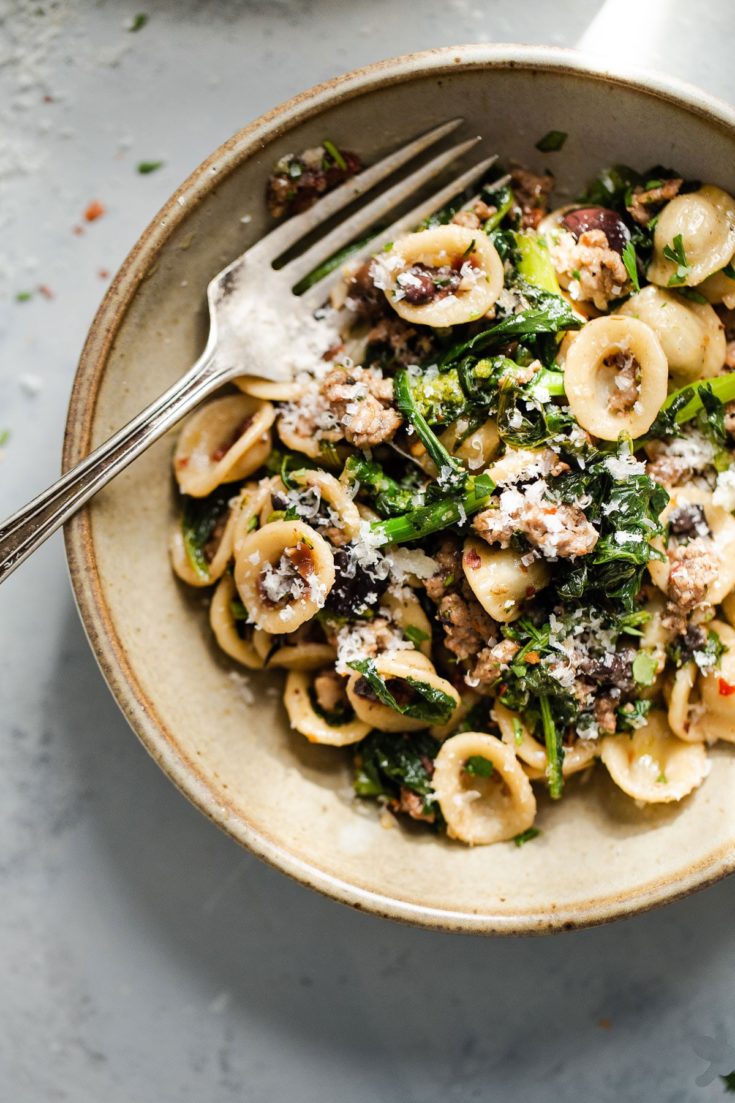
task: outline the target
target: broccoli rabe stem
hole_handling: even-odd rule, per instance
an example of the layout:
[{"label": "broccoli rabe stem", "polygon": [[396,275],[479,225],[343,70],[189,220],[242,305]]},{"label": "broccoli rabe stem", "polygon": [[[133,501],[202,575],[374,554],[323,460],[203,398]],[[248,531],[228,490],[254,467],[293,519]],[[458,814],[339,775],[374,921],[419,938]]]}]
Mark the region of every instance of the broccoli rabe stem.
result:
[{"label": "broccoli rabe stem", "polygon": [[412,508],[414,501],[414,495],[385,473],[380,465],[357,454],[353,454],[347,459],[343,474],[346,480],[353,483],[358,482],[361,488],[369,493],[377,510],[381,515],[388,516],[404,513]]},{"label": "broccoli rabe stem", "polygon": [[556,294],[561,293],[556,273],[550,257],[548,247],[544,238],[536,234],[516,232],[514,236],[516,247],[519,253],[518,272],[529,283],[546,291]]},{"label": "broccoli rabe stem", "polygon": [[542,694],[539,698],[539,703],[547,757],[547,781],[549,793],[552,799],[558,799],[562,796],[563,786],[563,774],[562,770],[564,754],[560,734],[554,722],[548,696]]},{"label": "broccoli rabe stem", "polygon": [[662,410],[666,410],[676,401],[678,396],[691,389],[694,393],[690,401],[676,414],[675,419],[678,425],[693,418],[702,410],[703,406],[700,392],[704,388],[711,388],[712,392],[723,404],[735,400],[735,373],[729,373],[725,375],[700,380],[672,393],[663,404]]},{"label": "broccoli rabe stem", "polygon": [[435,434],[424,417],[417,408],[411,389],[409,373],[404,367],[396,373],[394,380],[394,393],[396,405],[403,416],[412,426],[439,471],[439,483],[447,490],[451,485],[458,489],[466,483],[467,473],[462,462],[450,454]]},{"label": "broccoli rabe stem", "polygon": [[420,507],[403,515],[371,524],[371,531],[385,543],[402,543],[417,540],[455,524],[483,508],[489,500],[495,485],[487,475],[482,475],[475,478],[471,476],[467,481],[467,490],[464,496],[445,497],[425,506]]}]

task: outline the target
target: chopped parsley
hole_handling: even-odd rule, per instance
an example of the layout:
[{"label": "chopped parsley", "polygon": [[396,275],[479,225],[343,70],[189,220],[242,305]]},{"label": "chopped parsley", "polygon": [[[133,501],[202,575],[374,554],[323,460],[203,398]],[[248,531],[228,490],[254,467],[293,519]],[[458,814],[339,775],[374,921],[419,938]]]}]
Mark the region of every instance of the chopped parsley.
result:
[{"label": "chopped parsley", "polygon": [[529,828],[513,837],[513,841],[516,847],[520,847],[541,835],[540,829],[533,827],[529,827]]},{"label": "chopped parsley", "polygon": [[542,152],[556,152],[562,149],[568,137],[568,133],[558,130],[550,130],[536,143],[535,148]]},{"label": "chopped parsley", "polygon": [[664,257],[677,266],[675,273],[668,279],[668,286],[674,286],[685,282],[691,270],[686,254],[683,243],[682,235],[679,234],[674,237],[673,242],[669,245],[664,246],[662,251]]},{"label": "chopped parsley", "polygon": [[27,290],[17,292],[15,297],[16,301],[20,303],[29,301],[33,298],[33,293]]},{"label": "chopped parsley", "polygon": [[636,292],[640,292],[640,284],[638,272],[636,249],[632,241],[628,241],[625,246],[622,253],[622,259],[632,285]]},{"label": "chopped parsley", "polygon": [[491,777],[495,771],[494,764],[488,759],[480,755],[472,755],[464,762],[464,768],[465,772],[473,776],[487,778]]},{"label": "chopped parsley", "polygon": [[142,161],[137,164],[137,172],[142,175],[147,175],[157,171],[164,165],[164,161]]},{"label": "chopped parsley", "polygon": [[149,21],[149,15],[145,13],[137,13],[131,20],[127,28],[130,33],[136,33],[143,29]]},{"label": "chopped parsley", "polygon": [[413,625],[410,625],[404,628],[404,636],[419,650],[420,644],[430,639],[429,633]]}]

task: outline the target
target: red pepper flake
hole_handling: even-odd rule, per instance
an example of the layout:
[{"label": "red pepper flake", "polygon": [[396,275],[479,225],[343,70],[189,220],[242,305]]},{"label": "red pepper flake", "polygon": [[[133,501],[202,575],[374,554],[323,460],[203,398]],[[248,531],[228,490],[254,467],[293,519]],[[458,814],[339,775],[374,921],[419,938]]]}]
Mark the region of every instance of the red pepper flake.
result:
[{"label": "red pepper flake", "polygon": [[477,551],[473,548],[468,548],[464,556],[464,565],[475,571],[477,569],[481,566],[481,558]]},{"label": "red pepper flake", "polygon": [[730,696],[735,694],[735,685],[728,682],[723,678],[721,676],[718,680],[718,686],[719,694],[723,696]]},{"label": "red pepper flake", "polygon": [[47,285],[43,284],[38,286],[37,291],[45,298],[50,300],[55,298],[55,294]]},{"label": "red pepper flake", "polygon": [[76,225],[72,227],[72,232],[77,236],[83,236],[85,233],[85,229],[80,225]]},{"label": "red pepper flake", "polygon": [[606,1030],[610,1030],[613,1025],[612,1020],[606,1017],[598,1019],[598,1026],[602,1029]]},{"label": "red pepper flake", "polygon": [[109,279],[109,270],[102,268],[100,268],[97,273],[99,278],[105,280]]},{"label": "red pepper flake", "polygon": [[50,104],[55,102],[53,96],[49,94],[45,94],[42,99],[42,102],[46,104]]},{"label": "red pepper flake", "polygon": [[84,212],[85,221],[92,222],[98,219],[104,215],[106,210],[102,203],[95,199],[94,201],[90,202]]}]

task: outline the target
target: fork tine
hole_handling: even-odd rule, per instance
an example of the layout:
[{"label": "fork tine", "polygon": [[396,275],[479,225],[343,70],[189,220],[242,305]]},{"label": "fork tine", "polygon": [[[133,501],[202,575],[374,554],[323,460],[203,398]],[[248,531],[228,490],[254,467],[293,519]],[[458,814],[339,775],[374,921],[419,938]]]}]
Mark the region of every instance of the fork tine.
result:
[{"label": "fork tine", "polygon": [[296,215],[261,239],[248,251],[251,257],[258,256],[272,261],[334,214],[360,196],[368,192],[384,179],[429,147],[454,131],[463,122],[463,118],[455,118],[420,135],[408,143],[342,184],[300,215]]},{"label": "fork tine", "polygon": [[[349,263],[360,262],[377,253],[388,243],[394,240],[403,233],[409,231],[480,177],[497,159],[497,155],[492,155],[471,167],[426,200],[398,219],[364,246],[349,257]],[[340,267],[316,283],[299,297],[299,301],[311,310],[317,309],[326,300],[331,283],[339,279]],[[356,233],[350,235],[353,239],[360,235]],[[316,267],[316,263],[312,263],[310,271]],[[319,243],[322,247],[328,238]]]},{"label": "fork tine", "polygon": [[459,144],[440,154],[392,186],[338,225],[303,253],[279,270],[279,274],[293,283],[310,273],[322,261],[366,231],[397,205],[435,176],[444,168],[475,146],[480,139],[476,137]]}]

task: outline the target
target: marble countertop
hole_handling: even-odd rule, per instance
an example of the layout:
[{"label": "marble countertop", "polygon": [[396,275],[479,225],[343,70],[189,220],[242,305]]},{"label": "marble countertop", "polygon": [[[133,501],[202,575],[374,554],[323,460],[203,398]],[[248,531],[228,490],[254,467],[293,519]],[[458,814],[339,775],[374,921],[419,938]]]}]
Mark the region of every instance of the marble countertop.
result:
[{"label": "marble countertop", "polygon": [[[610,926],[553,938],[492,940],[427,933],[352,912],[273,873],[218,832],[175,791],[134,738],[103,682],[77,620],[58,535],[4,585],[0,597],[0,964],[0,1098],[15,1103],[221,1103],[282,1100],[405,1103],[486,1100],[702,1103],[724,1097],[721,1075],[735,1068],[733,879],[664,909]],[[57,473],[66,401],[81,345],[106,283],[160,203],[210,150],[257,114],[312,83],[380,57],[437,45],[481,41],[527,41],[581,46],[595,54],[669,72],[735,102],[731,41],[735,19],[729,0],[628,0],[500,3],[495,0],[352,0],[135,0],[7,0],[0,8],[0,429],[10,431],[0,457],[0,517],[19,505]],[[104,206],[104,216],[88,222],[84,214],[95,200]],[[165,163],[145,176],[135,170],[143,160]],[[128,29],[139,11],[150,17],[136,32]]]}]

